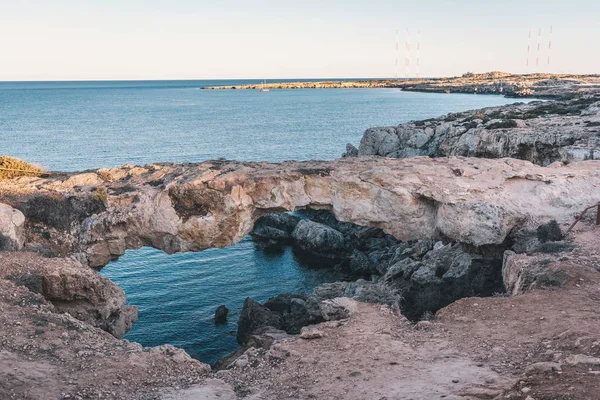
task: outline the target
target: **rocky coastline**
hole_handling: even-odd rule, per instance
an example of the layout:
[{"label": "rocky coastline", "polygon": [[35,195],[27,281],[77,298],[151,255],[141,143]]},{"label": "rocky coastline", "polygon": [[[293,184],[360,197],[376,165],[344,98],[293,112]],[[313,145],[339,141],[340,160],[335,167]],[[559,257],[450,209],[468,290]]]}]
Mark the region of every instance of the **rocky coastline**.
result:
[{"label": "rocky coastline", "polygon": [[400,80],[387,79],[373,80],[312,81],[261,83],[229,86],[209,86],[200,88],[206,90],[258,90],[263,88],[272,89],[353,89],[376,88],[395,88],[410,91],[442,93],[489,94],[502,95],[508,97],[530,97],[554,99],[563,99],[574,98],[598,92],[600,88],[600,75],[547,74],[541,73],[522,75],[495,71],[481,74],[469,73],[459,77],[410,79]]},{"label": "rocky coastline", "polygon": [[345,156],[370,156],[374,155],[395,158],[408,158],[417,156],[440,157],[460,156],[464,157],[503,158],[512,158],[526,160],[538,165],[546,166],[556,162],[567,163],[578,161],[600,159],[600,118],[598,114],[600,107],[600,94],[592,94],[575,99],[544,102],[520,103],[498,107],[494,107],[451,114],[423,121],[414,121],[396,126],[367,129],[358,147],[348,144]]},{"label": "rocky coastline", "polygon": [[[71,173],[0,178],[0,398],[15,398],[136,399],[254,398],[263,399],[442,397],[462,399],[544,399],[567,390],[576,398],[594,398],[600,377],[599,317],[600,253],[597,246],[600,231],[591,212],[570,233],[566,230],[583,210],[600,201],[600,95],[594,93],[594,77],[562,78],[550,86],[543,77],[528,86],[539,97],[553,97],[557,100],[474,110],[396,126],[367,129],[358,148],[349,144],[343,158],[331,161],[284,162],[279,164],[214,160],[196,164],[156,164]],[[148,348],[120,339],[137,319],[137,308],[126,304],[123,290],[95,272],[130,249],[149,246],[171,253],[232,245],[248,234],[265,250],[292,245],[300,256],[338,272],[341,281],[320,285],[309,296],[285,292],[261,304],[248,297],[241,313],[237,338],[241,348],[210,367],[171,346]],[[437,80],[414,90],[442,90],[450,84],[472,91],[478,76],[467,76],[469,82]],[[484,77],[504,89],[512,76],[492,73]],[[226,308],[221,308],[216,322],[226,318]]]}]

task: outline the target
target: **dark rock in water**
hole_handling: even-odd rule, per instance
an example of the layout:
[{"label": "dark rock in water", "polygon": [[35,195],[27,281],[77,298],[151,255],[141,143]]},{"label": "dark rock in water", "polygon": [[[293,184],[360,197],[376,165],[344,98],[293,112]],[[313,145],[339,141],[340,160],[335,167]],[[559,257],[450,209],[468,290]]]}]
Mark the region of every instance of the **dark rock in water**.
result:
[{"label": "dark rock in water", "polygon": [[269,214],[261,217],[257,220],[251,233],[252,236],[257,240],[273,240],[279,242],[289,242],[292,238],[292,233],[297,225],[302,220],[296,216],[286,213],[280,213],[278,214]]},{"label": "dark rock in water", "polygon": [[270,326],[280,330],[283,326],[283,320],[282,316],[248,297],[245,301],[239,318],[238,325],[237,340],[240,345],[244,345],[249,339],[254,331],[259,328]]},{"label": "dark rock in water", "polygon": [[[403,242],[377,228],[360,226],[338,221],[329,210],[302,210],[310,220],[291,221],[287,216],[280,220],[274,216],[258,224],[255,230],[261,235],[279,240],[286,238],[291,227],[296,226],[289,234],[296,249],[300,249],[295,255],[309,264],[322,267],[336,265],[334,269],[354,278],[365,278],[349,283],[339,282],[317,286],[310,296],[283,294],[270,299],[263,306],[270,314],[263,310],[253,322],[251,328],[270,325],[292,334],[298,333],[302,327],[342,315],[324,308],[333,303],[324,301],[340,297],[349,297],[355,300],[393,305],[400,304],[404,315],[413,320],[419,319],[426,311],[434,312],[460,298],[474,295],[487,296],[504,290],[501,274],[501,262],[503,249],[487,248],[467,248],[459,244],[445,244],[441,241],[423,240]],[[237,337],[244,337],[243,331]],[[549,237],[555,230],[550,229]],[[245,329],[242,323],[240,329]]]},{"label": "dark rock in water", "polygon": [[288,293],[278,295],[267,300],[264,304],[264,306],[275,312],[280,313],[280,314],[290,312],[290,305],[293,300],[297,299],[302,301],[306,301],[307,296],[299,294],[286,294]]},{"label": "dark rock in water", "polygon": [[221,305],[216,309],[215,313],[215,317],[214,318],[215,324],[225,324],[227,321],[227,317],[229,310],[225,305]]},{"label": "dark rock in water", "polygon": [[347,252],[345,247],[344,236],[340,232],[324,224],[306,220],[301,220],[292,233],[295,245],[307,252],[313,255],[325,258],[336,259],[343,259]]}]

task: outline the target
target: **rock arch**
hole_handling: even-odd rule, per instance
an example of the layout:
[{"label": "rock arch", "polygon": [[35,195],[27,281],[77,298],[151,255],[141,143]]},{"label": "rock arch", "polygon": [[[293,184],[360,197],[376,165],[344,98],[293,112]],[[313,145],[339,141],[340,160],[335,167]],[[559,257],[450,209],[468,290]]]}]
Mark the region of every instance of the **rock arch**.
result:
[{"label": "rock arch", "polygon": [[[127,166],[84,173],[44,178],[24,178],[0,185],[18,194],[10,197],[12,206],[23,211],[28,220],[26,233],[29,243],[34,242],[63,254],[73,254],[92,267],[101,267],[130,249],[147,245],[172,253],[228,246],[242,239],[252,228],[254,221],[263,214],[309,208],[331,210],[338,220],[378,227],[402,240],[444,236],[454,241],[477,246],[502,243],[514,228],[552,218],[565,221],[582,208],[597,201],[600,190],[599,161],[590,161],[552,168],[539,167],[525,161],[506,159],[495,160],[464,158],[433,159],[425,157],[409,159],[390,159],[370,157],[321,162],[249,163],[219,160],[195,164],[155,164],[142,167]],[[32,215],[60,215],[59,220],[36,220]],[[36,202],[35,213],[31,210],[31,201]]]}]

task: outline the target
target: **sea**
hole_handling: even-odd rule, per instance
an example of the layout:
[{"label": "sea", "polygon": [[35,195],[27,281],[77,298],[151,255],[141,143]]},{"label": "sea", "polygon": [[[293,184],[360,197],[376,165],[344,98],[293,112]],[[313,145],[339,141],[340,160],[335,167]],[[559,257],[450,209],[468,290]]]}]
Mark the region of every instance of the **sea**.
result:
[{"label": "sea", "polygon": [[[207,86],[258,83],[251,80],[188,80],[184,81],[85,81],[63,82],[0,82],[0,153],[38,164],[52,171],[77,171],[128,164],[144,164],[156,162],[197,162],[220,158],[250,161],[329,160],[340,157],[348,142],[358,145],[365,129],[378,126],[390,126],[413,120],[432,118],[446,113],[511,103],[518,100],[489,95],[447,94],[404,92],[397,89],[316,89],[259,91],[255,90],[201,90]],[[239,314],[246,296],[262,302],[280,293],[309,293],[316,285],[336,279],[331,271],[303,264],[289,247],[277,252],[264,252],[249,236],[234,246],[191,253],[168,255],[151,248],[129,250],[118,260],[109,264],[100,273],[124,288],[128,303],[139,307],[139,319],[124,338],[149,346],[171,344],[184,349],[193,357],[210,364],[238,347],[235,336]],[[214,310],[222,303],[230,309],[228,324],[218,326],[213,323]]]}]

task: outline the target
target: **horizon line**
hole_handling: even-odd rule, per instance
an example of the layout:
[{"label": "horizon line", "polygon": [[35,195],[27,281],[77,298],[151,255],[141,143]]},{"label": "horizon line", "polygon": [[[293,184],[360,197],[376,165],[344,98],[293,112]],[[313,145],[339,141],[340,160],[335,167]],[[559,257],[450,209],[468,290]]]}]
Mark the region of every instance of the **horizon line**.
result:
[{"label": "horizon line", "polygon": [[[239,80],[268,80],[272,81],[285,80],[397,80],[401,81],[406,80],[449,78],[461,77],[464,74],[459,75],[449,75],[421,77],[379,77],[375,76],[367,77],[301,77],[255,78],[100,78],[48,79],[24,79],[6,80],[0,79],[0,83],[24,83],[47,82],[128,82],[159,81],[216,81]],[[531,72],[523,73],[506,72],[512,75],[542,75],[540,74],[554,75],[598,76],[600,73],[579,74],[575,73]],[[477,72],[473,74],[482,74],[505,71],[495,71]]]}]

